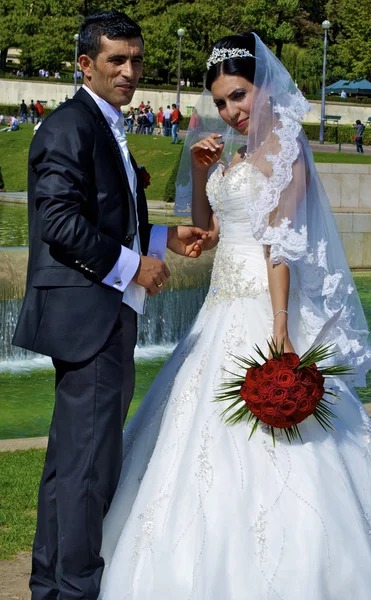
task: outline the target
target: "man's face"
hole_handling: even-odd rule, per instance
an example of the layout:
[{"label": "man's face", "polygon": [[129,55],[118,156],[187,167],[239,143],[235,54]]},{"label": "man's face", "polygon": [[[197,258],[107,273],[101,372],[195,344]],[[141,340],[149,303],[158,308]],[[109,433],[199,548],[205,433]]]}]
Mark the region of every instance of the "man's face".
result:
[{"label": "man's face", "polygon": [[96,94],[111,104],[118,109],[123,105],[128,105],[131,101],[142,73],[143,65],[143,43],[140,37],[132,38],[125,38],[110,40],[106,36],[102,36],[100,40],[100,50],[98,55],[94,61],[87,55],[80,56],[79,62],[85,76],[85,84]]}]

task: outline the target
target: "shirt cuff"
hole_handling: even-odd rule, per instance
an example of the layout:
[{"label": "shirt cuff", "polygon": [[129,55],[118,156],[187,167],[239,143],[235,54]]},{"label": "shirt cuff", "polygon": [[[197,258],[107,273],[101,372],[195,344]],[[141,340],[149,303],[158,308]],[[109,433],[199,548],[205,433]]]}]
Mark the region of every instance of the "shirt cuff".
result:
[{"label": "shirt cuff", "polygon": [[151,229],[149,245],[148,252],[148,256],[156,257],[162,260],[164,260],[166,252],[167,244],[168,231],[168,227],[163,225],[153,225]]},{"label": "shirt cuff", "polygon": [[139,254],[134,251],[122,246],[120,255],[114,266],[101,282],[120,291],[124,292],[126,288],[133,278],[138,269],[140,258]]}]

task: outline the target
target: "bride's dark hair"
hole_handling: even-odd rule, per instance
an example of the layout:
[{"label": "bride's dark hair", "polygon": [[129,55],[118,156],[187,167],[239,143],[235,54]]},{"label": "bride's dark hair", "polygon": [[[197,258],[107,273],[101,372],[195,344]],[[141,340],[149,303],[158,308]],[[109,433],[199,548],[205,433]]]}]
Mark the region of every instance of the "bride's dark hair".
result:
[{"label": "bride's dark hair", "polygon": [[[255,58],[247,57],[245,58],[235,58],[227,59],[211,66],[207,73],[206,82],[206,87],[210,92],[213,82],[222,74],[239,76],[243,77],[254,84],[255,66]],[[217,49],[231,49],[235,48],[247,50],[254,56],[255,54],[255,36],[251,33],[245,33],[225,37],[219,40],[213,47]]]}]

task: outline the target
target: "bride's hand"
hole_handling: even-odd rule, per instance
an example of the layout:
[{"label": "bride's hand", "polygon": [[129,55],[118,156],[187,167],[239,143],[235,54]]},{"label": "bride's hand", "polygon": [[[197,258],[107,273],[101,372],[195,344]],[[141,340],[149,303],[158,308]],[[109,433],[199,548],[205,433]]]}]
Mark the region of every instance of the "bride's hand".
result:
[{"label": "bride's hand", "polygon": [[[295,349],[294,348],[288,335],[279,335],[273,334],[272,339],[272,340],[276,345],[279,352],[283,341],[284,349],[284,353],[296,353]],[[272,358],[271,353],[269,353],[269,358]]]},{"label": "bride's hand", "polygon": [[224,146],[224,142],[216,142],[223,137],[219,134],[212,134],[193,145],[190,148],[192,164],[192,168],[198,171],[207,172],[209,168],[215,164],[220,159]]}]

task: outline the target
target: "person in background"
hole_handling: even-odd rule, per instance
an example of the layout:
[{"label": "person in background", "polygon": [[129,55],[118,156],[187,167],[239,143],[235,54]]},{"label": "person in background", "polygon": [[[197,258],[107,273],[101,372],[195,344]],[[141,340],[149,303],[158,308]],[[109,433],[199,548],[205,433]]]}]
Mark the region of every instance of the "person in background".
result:
[{"label": "person in background", "polygon": [[150,125],[147,130],[148,135],[152,135],[154,130],[155,122],[155,116],[151,107],[150,106],[147,110],[147,117],[150,123]]},{"label": "person in background", "polygon": [[356,129],[356,133],[354,139],[356,143],[356,152],[362,154],[364,154],[363,147],[363,133],[365,129],[365,127],[359,119],[357,119],[355,125],[351,126]]},{"label": "person in background", "polygon": [[35,107],[37,119],[37,123],[42,122],[42,116],[44,112],[44,109],[42,104],[38,99],[35,106]]},{"label": "person in background", "polygon": [[31,120],[31,124],[34,124],[36,108],[34,102],[34,100],[31,100],[31,102],[29,106],[30,116]]},{"label": "person in background", "polygon": [[139,105],[139,109],[140,111],[144,109],[145,107],[145,106],[143,99]]},{"label": "person in background", "polygon": [[164,136],[168,138],[171,134],[171,119],[172,111],[169,105],[166,108],[163,113],[164,117]]},{"label": "person in background", "polygon": [[9,127],[6,128],[1,130],[1,132],[6,132],[15,131],[19,130],[19,122],[16,113],[14,113],[10,116],[9,121]]},{"label": "person in background", "polygon": [[135,121],[135,117],[134,108],[132,107],[131,106],[125,118],[128,129],[127,128],[127,133],[133,133],[133,129]]},{"label": "person in background", "polygon": [[180,112],[176,105],[177,104],[172,104],[172,109],[173,109],[171,117],[171,125],[172,139],[171,143],[173,144],[177,143],[181,143],[181,139],[178,134],[180,121]]},{"label": "person in background", "polygon": [[163,126],[164,120],[164,116],[163,109],[161,106],[157,114],[157,120],[158,130],[157,134],[160,135],[164,135]]},{"label": "person in background", "polygon": [[347,95],[345,91],[343,90],[342,89],[340,96],[340,97],[344,99],[347,98]]},{"label": "person in background", "polygon": [[20,105],[20,121],[23,122],[27,122],[27,107],[23,98],[22,101]]},{"label": "person in background", "polygon": [[60,79],[60,75],[59,71],[55,71],[54,76],[55,79]]}]

